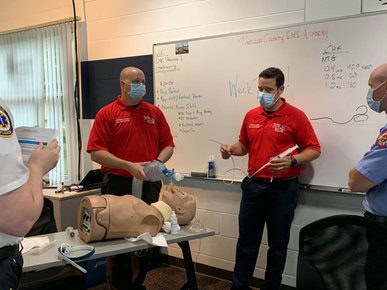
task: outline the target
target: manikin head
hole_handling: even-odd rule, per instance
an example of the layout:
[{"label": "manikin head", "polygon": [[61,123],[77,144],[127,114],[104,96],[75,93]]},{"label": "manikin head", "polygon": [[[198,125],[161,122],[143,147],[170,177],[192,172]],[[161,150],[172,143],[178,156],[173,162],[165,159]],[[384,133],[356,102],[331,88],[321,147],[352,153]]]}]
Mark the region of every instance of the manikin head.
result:
[{"label": "manikin head", "polygon": [[132,195],[116,196],[108,195],[93,195],[84,197],[81,201],[79,210],[78,221],[78,228],[80,237],[87,242],[97,240],[117,238],[128,237],[136,237],[148,231],[154,237],[161,229],[163,218],[159,210],[147,204],[140,199]]},{"label": "manikin head", "polygon": [[195,197],[191,194],[185,192],[175,187],[171,190],[165,191],[161,191],[160,194],[159,200],[164,202],[169,205],[176,214],[178,221],[180,225],[188,224],[195,216],[196,210],[196,201]]}]

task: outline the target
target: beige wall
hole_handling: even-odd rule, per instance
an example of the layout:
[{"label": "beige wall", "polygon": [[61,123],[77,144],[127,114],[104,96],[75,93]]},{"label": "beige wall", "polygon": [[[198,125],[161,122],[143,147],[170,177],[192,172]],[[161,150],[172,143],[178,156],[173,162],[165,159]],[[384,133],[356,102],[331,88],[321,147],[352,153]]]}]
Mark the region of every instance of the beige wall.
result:
[{"label": "beige wall", "polygon": [[[72,2],[68,0],[57,0],[53,1],[49,0],[16,0],[10,1],[4,0],[0,0],[0,32],[2,32],[40,24],[64,19],[73,17],[73,13]],[[84,6],[82,0],[75,0],[76,5],[77,15],[83,17],[84,13]]]},{"label": "beige wall", "polygon": [[[122,0],[76,0],[77,15],[81,18],[81,29],[82,33],[81,46],[83,60],[97,60],[140,55],[152,54],[152,44],[157,43],[223,34],[300,23],[317,19],[359,14],[361,10],[361,0],[330,1],[322,0],[227,0],[150,0],[144,1]],[[68,0],[16,0],[10,1],[0,0],[0,32],[21,28],[67,18],[73,16],[72,2]]]}]

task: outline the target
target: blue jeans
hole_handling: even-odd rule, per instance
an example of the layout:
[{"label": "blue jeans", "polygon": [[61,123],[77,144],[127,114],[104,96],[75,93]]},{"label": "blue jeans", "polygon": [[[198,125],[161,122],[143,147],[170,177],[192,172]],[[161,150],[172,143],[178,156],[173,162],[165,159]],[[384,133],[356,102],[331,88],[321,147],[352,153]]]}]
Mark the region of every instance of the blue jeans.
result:
[{"label": "blue jeans", "polygon": [[297,205],[299,184],[297,179],[293,179],[279,182],[267,183],[262,182],[246,177],[243,181],[241,186],[242,190],[242,197],[240,205],[239,220],[239,235],[236,252],[236,260],[233,277],[232,289],[250,289],[249,284],[253,274],[257,259],[265,223],[266,223],[269,249],[267,255],[267,263],[265,275],[265,281],[263,289],[268,290],[278,290],[281,284],[282,276],[286,260],[287,247],[289,240],[291,224],[294,216],[294,211]]}]

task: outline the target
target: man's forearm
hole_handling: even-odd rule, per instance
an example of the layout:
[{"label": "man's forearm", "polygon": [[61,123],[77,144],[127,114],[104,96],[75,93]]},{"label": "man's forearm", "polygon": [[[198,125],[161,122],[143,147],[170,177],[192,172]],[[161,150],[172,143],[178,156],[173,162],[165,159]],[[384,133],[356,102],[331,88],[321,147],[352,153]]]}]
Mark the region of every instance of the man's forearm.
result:
[{"label": "man's forearm", "polygon": [[314,150],[308,149],[306,149],[301,152],[301,153],[294,155],[294,157],[297,161],[297,164],[302,165],[302,164],[306,164],[316,159],[320,156],[320,152]]},{"label": "man's forearm", "polygon": [[[42,210],[43,204],[42,181],[43,173],[40,167],[32,165],[28,165],[29,171],[29,176],[27,182],[18,188],[1,197],[0,217],[3,222],[1,226],[0,231],[10,235],[19,236],[23,236],[28,232],[39,217]],[[17,208],[17,211],[13,210]]]},{"label": "man's forearm", "polygon": [[164,163],[168,161],[171,157],[172,156],[174,151],[174,147],[170,146],[166,147],[159,153],[159,154],[157,158],[158,160]]},{"label": "man's forearm", "polygon": [[348,185],[351,191],[356,192],[366,192],[373,187],[377,185],[377,184],[367,178],[354,168],[352,168],[349,172],[349,174]]},{"label": "man's forearm", "polygon": [[230,151],[231,155],[239,156],[243,156],[247,154],[248,150],[246,148],[242,143],[238,141],[238,142],[234,143],[236,144],[231,145]]}]

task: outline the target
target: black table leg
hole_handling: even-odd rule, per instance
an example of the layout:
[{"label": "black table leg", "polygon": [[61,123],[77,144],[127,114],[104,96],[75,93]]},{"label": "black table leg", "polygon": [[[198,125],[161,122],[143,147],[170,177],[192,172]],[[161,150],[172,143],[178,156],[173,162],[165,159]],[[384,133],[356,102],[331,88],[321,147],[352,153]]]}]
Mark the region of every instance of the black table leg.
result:
[{"label": "black table leg", "polygon": [[188,241],[181,241],[183,242],[178,242],[178,244],[182,250],[183,254],[187,277],[187,283],[180,289],[185,289],[196,290],[198,289],[197,284],[195,271],[193,263],[190,249]]}]

